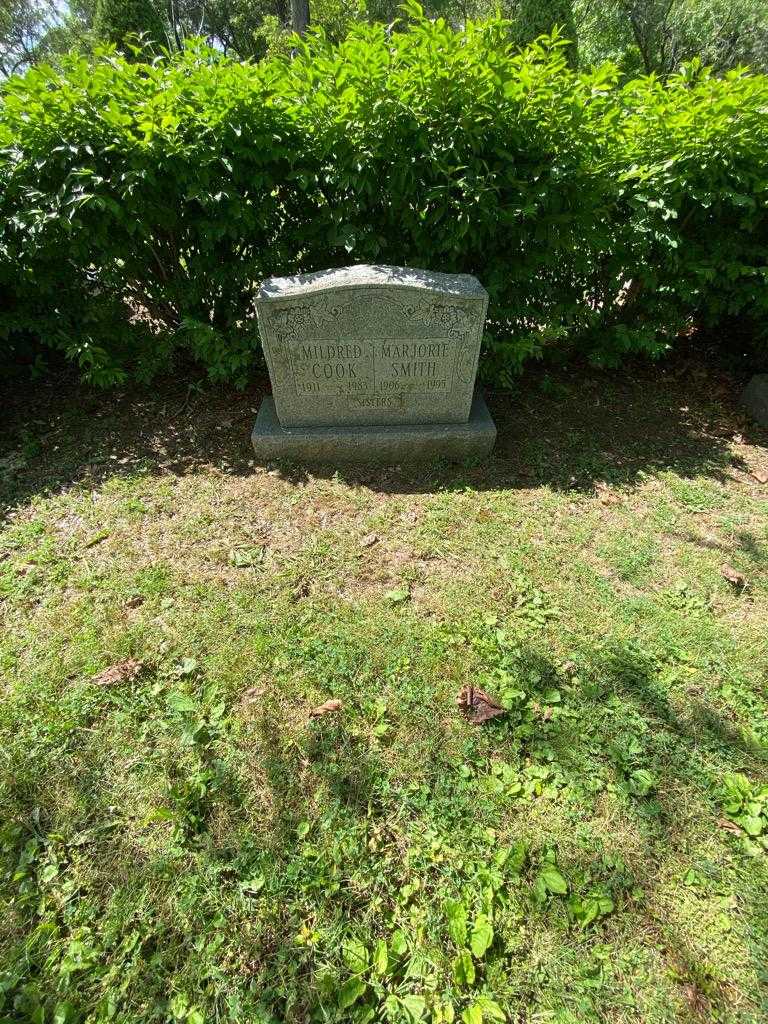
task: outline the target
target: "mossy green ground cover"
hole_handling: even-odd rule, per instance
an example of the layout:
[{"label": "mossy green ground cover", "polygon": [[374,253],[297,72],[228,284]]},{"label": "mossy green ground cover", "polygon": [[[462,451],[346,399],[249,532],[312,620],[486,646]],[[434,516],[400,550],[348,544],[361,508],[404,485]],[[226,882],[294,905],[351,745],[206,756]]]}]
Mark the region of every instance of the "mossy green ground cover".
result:
[{"label": "mossy green ground cover", "polygon": [[[259,394],[133,393],[103,398],[75,390],[7,391],[2,466],[8,515],[0,535],[0,819],[0,1000],[2,1020],[69,1023],[84,1021],[467,1021],[756,1022],[765,1019],[768,941],[768,840],[766,682],[768,663],[768,437],[739,417],[730,382],[680,367],[632,378],[531,378],[517,395],[491,397],[501,434],[496,454],[486,467],[402,469],[336,476],[259,470],[249,465],[248,434]],[[504,700],[506,717],[475,728],[459,715],[455,694],[470,680]],[[129,657],[143,664],[135,678],[100,685],[93,677]],[[342,709],[312,718],[311,709],[334,698]],[[747,579],[742,587],[723,578],[724,562]]]}]

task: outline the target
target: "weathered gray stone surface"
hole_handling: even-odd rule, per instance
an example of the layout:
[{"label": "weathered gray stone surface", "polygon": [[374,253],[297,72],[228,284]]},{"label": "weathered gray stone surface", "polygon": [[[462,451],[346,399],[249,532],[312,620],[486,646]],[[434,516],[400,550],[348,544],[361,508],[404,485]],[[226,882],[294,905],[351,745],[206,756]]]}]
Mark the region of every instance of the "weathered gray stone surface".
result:
[{"label": "weathered gray stone surface", "polygon": [[496,429],[483,397],[478,392],[474,397],[468,421],[464,423],[442,424],[360,425],[356,426],[284,427],[279,422],[273,400],[266,397],[261,404],[252,436],[253,445],[259,462],[266,463],[284,460],[304,464],[372,463],[386,465],[442,459],[457,462],[477,459],[488,454],[495,443]]},{"label": "weathered gray stone surface", "polygon": [[759,374],[752,377],[742,395],[742,403],[753,418],[761,425],[768,427],[768,374]]},{"label": "weathered gray stone surface", "polygon": [[257,317],[270,375],[277,416],[282,427],[468,423],[488,297],[480,282],[468,275],[449,275],[403,267],[358,266],[291,277],[273,277],[263,283],[256,297]]}]

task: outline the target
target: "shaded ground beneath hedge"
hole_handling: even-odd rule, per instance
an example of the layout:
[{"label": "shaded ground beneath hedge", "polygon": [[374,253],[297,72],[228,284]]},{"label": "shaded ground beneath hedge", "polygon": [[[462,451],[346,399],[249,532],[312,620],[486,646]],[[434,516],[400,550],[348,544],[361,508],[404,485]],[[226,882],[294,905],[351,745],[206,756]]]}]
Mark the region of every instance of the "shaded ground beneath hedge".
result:
[{"label": "shaded ground beneath hedge", "polygon": [[[487,398],[499,432],[493,457],[481,466],[367,467],[337,470],[342,478],[385,493],[417,493],[468,486],[481,490],[549,485],[552,489],[590,492],[597,484],[632,485],[645,473],[671,470],[682,476],[708,475],[718,479],[750,472],[749,446],[768,444],[768,430],[755,425],[737,403],[744,381],[681,360],[657,366],[641,365],[628,371],[528,372],[513,391],[486,390]],[[32,494],[135,472],[186,474],[211,464],[227,474],[246,475],[254,468],[249,438],[260,400],[270,387],[263,376],[242,393],[215,387],[198,391],[168,379],[147,387],[100,393],[72,381],[0,385],[0,408],[5,409],[0,431],[0,505],[11,505]],[[286,475],[299,480],[303,471],[288,469]]]}]

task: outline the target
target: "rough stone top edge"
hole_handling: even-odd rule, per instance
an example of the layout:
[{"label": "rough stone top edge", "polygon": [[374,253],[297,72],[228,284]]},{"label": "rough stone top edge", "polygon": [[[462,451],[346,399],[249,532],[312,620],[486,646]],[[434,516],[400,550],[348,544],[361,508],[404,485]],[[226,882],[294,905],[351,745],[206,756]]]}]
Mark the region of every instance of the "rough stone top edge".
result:
[{"label": "rough stone top edge", "polygon": [[266,302],[337,289],[345,289],[363,286],[392,286],[429,291],[446,295],[486,299],[488,294],[476,277],[466,274],[448,274],[415,268],[380,265],[355,265],[347,267],[292,276],[268,278],[261,283],[256,296],[257,302]]}]

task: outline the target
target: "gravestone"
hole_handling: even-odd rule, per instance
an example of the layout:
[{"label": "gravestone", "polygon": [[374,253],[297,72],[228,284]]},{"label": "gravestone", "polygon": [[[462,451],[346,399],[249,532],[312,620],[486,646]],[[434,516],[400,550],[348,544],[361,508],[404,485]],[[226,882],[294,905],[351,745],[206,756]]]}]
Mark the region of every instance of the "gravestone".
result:
[{"label": "gravestone", "polygon": [[488,296],[476,277],[385,266],[357,266],[290,277],[273,277],[262,283],[256,298],[257,319],[274,394],[261,404],[252,436],[254,449],[261,460],[394,462],[439,457],[462,460],[487,454],[495,442],[496,430],[481,394],[474,387]]},{"label": "gravestone", "polygon": [[742,395],[741,402],[756,422],[762,426],[768,427],[768,374],[757,374],[751,378]]}]

